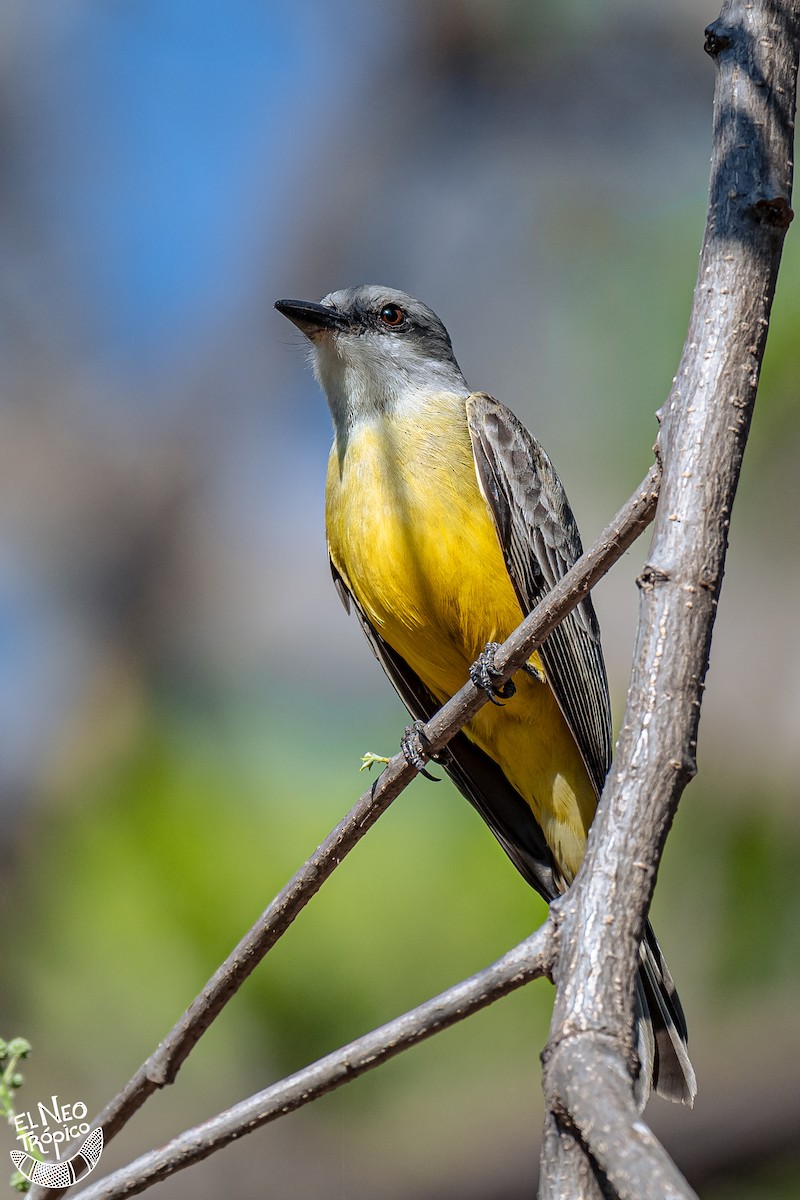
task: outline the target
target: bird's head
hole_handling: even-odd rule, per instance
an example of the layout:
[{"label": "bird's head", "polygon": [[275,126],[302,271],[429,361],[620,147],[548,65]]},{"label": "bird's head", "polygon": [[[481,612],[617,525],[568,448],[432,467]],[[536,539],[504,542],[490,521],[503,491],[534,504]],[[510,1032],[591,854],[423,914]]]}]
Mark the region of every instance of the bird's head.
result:
[{"label": "bird's head", "polygon": [[313,370],[327,397],[337,429],[350,428],[358,421],[424,404],[427,395],[445,392],[466,396],[470,392],[453,354],[450,338],[442,322],[428,306],[401,291],[377,285],[363,285],[329,293],[320,303],[291,300],[278,300],[274,306],[298,327],[309,340]]}]

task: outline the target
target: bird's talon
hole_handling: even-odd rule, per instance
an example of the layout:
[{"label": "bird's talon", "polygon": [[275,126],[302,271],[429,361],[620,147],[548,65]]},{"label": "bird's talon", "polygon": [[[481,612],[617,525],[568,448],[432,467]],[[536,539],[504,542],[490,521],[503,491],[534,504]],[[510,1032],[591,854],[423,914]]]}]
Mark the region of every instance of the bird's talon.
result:
[{"label": "bird's talon", "polygon": [[424,732],[424,723],[417,720],[406,728],[401,739],[401,750],[407,762],[427,779],[433,782],[440,782],[439,778],[432,775],[426,769],[426,763],[432,757],[428,740]]},{"label": "bird's talon", "polygon": [[503,706],[502,702],[511,698],[516,693],[516,686],[510,678],[502,686],[498,686],[496,682],[499,674],[495,666],[495,656],[500,643],[487,643],[484,650],[470,668],[469,677],[475,686],[486,693],[489,700],[497,706]]}]

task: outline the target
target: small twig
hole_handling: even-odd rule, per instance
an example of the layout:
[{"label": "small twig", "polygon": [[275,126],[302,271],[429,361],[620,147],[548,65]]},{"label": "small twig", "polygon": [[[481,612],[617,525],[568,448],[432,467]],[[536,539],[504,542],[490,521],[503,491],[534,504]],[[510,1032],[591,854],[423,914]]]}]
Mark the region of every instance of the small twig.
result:
[{"label": "small twig", "polygon": [[202,1159],[240,1137],[354,1079],[437,1032],[456,1023],[535,978],[549,975],[552,967],[554,924],[549,919],[539,930],[487,968],[414,1009],[183,1134],[76,1194],[75,1200],[113,1200],[138,1194],[170,1175]]}]

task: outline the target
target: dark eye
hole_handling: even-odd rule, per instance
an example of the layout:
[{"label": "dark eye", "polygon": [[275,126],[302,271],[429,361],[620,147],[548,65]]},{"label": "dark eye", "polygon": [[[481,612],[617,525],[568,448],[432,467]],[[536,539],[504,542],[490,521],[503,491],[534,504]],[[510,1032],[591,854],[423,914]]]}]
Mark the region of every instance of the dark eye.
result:
[{"label": "dark eye", "polygon": [[396,328],[402,325],[407,317],[404,309],[394,304],[386,304],[380,311],[380,319],[385,326]]}]

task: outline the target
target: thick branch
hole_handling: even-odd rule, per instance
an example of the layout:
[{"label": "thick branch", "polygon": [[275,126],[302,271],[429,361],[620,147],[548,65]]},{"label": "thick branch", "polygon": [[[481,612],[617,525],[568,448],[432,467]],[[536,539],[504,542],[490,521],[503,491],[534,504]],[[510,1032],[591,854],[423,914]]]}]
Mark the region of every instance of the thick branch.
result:
[{"label": "thick branch", "polygon": [[[718,65],[709,212],[689,330],[678,373],[664,409],[661,442],[664,476],[649,560],[640,581],[640,618],[628,701],[616,757],[591,834],[584,866],[565,906],[558,985],[545,1080],[549,1106],[563,1126],[574,1128],[617,1196],[691,1196],[690,1188],[663,1191],[660,1152],[647,1137],[634,1148],[597,1137],[607,1102],[609,1038],[632,1068],[632,1005],[639,946],[665,839],[685,785],[694,774],[698,720],[714,618],[724,566],[729,519],[754,403],[784,234],[790,219],[791,160],[800,16],[797,5],[774,0],[730,1],[707,33],[707,47]],[[629,1086],[625,1104],[629,1128],[638,1120]]]},{"label": "thick branch", "polygon": [[439,1031],[454,1024],[533,979],[549,974],[552,968],[553,930],[549,920],[542,928],[488,968],[407,1013],[325,1057],[176,1138],[164,1146],[145,1155],[80,1192],[74,1200],[108,1200],[135,1195],[177,1171],[199,1161],[238,1138],[352,1080]]},{"label": "thick branch", "polygon": [[[597,1038],[590,1055],[570,1054],[567,1043],[562,1043],[549,1062],[549,1083],[562,1099],[568,1119],[558,1123],[578,1130],[585,1153],[574,1143],[574,1168],[583,1175],[582,1195],[601,1195],[593,1167],[599,1167],[601,1177],[606,1176],[608,1164],[614,1164],[613,1183],[618,1200],[644,1200],[647,1196],[664,1200],[684,1200],[690,1193],[683,1177],[631,1103],[631,1080],[617,1047],[611,1039]],[[552,1199],[570,1200],[574,1194],[562,1176],[560,1192],[551,1190]],[[620,1163],[626,1164],[623,1172],[617,1168]]]}]

